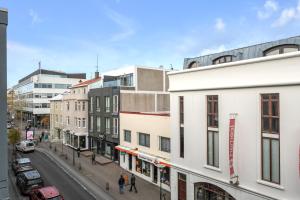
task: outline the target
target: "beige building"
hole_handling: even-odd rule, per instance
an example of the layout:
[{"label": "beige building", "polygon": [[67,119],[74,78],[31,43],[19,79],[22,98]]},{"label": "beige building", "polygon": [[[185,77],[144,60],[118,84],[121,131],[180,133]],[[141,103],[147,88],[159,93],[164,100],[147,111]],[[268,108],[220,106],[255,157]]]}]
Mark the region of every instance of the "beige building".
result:
[{"label": "beige building", "polygon": [[66,91],[65,93],[57,95],[50,100],[50,140],[55,141],[62,140],[63,118],[63,102],[62,100],[64,95],[66,95],[70,92]]},{"label": "beige building", "polygon": [[163,113],[121,112],[120,115],[120,145],[116,147],[120,152],[120,166],[125,169],[150,182],[159,186],[160,184],[160,179],[162,182],[162,187],[170,192],[170,151],[171,153],[170,144],[170,118],[169,113]]},{"label": "beige building", "polygon": [[96,78],[82,82],[81,82],[71,87],[69,94],[63,96],[62,102],[63,106],[62,112],[63,112],[62,118],[63,122],[63,144],[76,148],[80,148],[82,150],[88,150],[88,91],[92,88],[96,87],[100,87],[101,83],[101,78],[96,71]]}]

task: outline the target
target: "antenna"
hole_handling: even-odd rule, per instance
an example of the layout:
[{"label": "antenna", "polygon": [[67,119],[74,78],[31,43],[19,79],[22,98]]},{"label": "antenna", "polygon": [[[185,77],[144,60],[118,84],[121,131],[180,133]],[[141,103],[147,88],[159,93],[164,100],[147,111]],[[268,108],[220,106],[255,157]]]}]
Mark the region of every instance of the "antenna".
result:
[{"label": "antenna", "polygon": [[98,53],[97,55],[97,63],[96,68],[96,72],[98,72]]},{"label": "antenna", "polygon": [[173,67],[171,63],[170,65],[170,69],[173,70]]}]

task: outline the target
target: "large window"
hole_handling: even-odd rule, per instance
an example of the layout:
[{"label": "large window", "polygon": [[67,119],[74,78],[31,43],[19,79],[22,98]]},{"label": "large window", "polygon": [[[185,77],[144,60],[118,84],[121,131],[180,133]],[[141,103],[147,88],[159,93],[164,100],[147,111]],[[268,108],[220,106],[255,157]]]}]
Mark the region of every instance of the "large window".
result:
[{"label": "large window", "polygon": [[86,126],[86,119],[84,118],[82,118],[82,128],[85,128]]},{"label": "large window", "polygon": [[262,143],[262,178],[263,180],[275,183],[280,184],[280,132],[279,103],[279,94],[261,94],[261,121]]},{"label": "large window", "polygon": [[218,167],[219,167],[219,142],[218,121],[218,96],[216,95],[209,95],[211,96],[207,96],[207,164],[211,166]]},{"label": "large window", "polygon": [[93,113],[93,97],[90,97],[90,112]]},{"label": "large window", "polygon": [[161,151],[168,152],[169,154],[170,150],[170,138],[160,136],[159,139],[159,150]]},{"label": "large window", "polygon": [[110,112],[110,97],[106,96],[105,99],[105,110],[106,112]]},{"label": "large window", "polygon": [[105,118],[105,130],[106,134],[110,134],[110,118]]},{"label": "large window", "polygon": [[100,97],[96,97],[96,111],[99,112],[100,112]]},{"label": "large window", "polygon": [[87,103],[83,101],[82,104],[82,111],[85,111],[85,103]]},{"label": "large window", "polygon": [[138,133],[139,139],[139,145],[141,146],[150,147],[150,134],[140,133]]},{"label": "large window", "polygon": [[129,142],[131,142],[131,131],[129,130],[124,130],[124,141]]},{"label": "large window", "polygon": [[150,163],[145,161],[142,161],[142,174],[144,174],[146,176],[150,177],[151,167],[150,168]]},{"label": "large window", "polygon": [[92,133],[94,129],[93,124],[94,124],[93,120],[94,120],[93,116],[90,116],[90,123],[89,121],[90,125],[90,130]]},{"label": "large window", "polygon": [[118,112],[118,95],[114,95],[113,98],[113,111],[114,113]]},{"label": "large window", "polygon": [[118,129],[119,125],[118,122],[118,118],[113,118],[113,134],[118,135]]},{"label": "large window", "polygon": [[101,130],[101,119],[98,115],[97,117],[97,132],[100,132]]},{"label": "large window", "polygon": [[179,141],[180,145],[179,152],[179,156],[182,158],[184,158],[184,98],[183,96],[179,96],[179,127],[180,131],[179,136]]},{"label": "large window", "polygon": [[299,51],[299,45],[291,44],[283,44],[285,45],[281,45],[273,47],[272,47],[264,51],[264,56],[268,56],[273,55],[281,54],[297,51]]}]

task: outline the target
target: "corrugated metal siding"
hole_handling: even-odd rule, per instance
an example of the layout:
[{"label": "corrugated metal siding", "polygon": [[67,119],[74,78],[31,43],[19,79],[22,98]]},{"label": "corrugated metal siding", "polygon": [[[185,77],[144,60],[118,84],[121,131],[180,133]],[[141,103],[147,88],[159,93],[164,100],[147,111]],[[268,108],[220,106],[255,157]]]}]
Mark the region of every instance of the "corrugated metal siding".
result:
[{"label": "corrugated metal siding", "polygon": [[300,36],[295,36],[297,37],[293,37],[279,40],[250,46],[236,49],[222,52],[203,56],[192,58],[185,58],[184,60],[184,64],[183,69],[187,69],[189,65],[193,62],[197,62],[198,66],[198,67],[211,65],[213,64],[213,60],[219,57],[227,55],[232,55],[233,57],[233,61],[236,61],[249,59],[253,58],[262,57],[264,51],[272,47],[285,44],[295,44],[300,45]]}]

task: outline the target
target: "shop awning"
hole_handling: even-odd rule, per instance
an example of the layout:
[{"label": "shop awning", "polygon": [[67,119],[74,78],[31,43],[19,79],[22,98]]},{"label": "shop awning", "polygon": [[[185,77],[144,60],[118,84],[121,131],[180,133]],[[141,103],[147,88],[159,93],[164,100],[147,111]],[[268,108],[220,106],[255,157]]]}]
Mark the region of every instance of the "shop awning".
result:
[{"label": "shop awning", "polygon": [[124,152],[128,154],[130,154],[136,156],[137,156],[137,154],[136,150],[125,146],[119,145],[114,148],[120,151],[123,152]]}]

